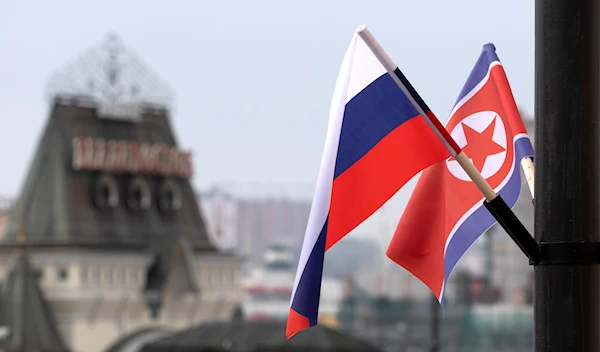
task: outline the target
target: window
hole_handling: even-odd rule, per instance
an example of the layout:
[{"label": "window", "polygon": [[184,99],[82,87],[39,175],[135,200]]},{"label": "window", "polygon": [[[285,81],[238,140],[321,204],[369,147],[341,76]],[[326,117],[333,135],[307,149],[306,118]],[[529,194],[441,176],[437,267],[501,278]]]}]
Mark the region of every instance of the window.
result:
[{"label": "window", "polygon": [[99,267],[94,267],[92,271],[92,281],[94,284],[98,284],[100,281],[100,271]]},{"label": "window", "polygon": [[88,282],[88,268],[86,266],[82,266],[81,269],[81,280],[83,284],[87,284]]},{"label": "window", "polygon": [[133,210],[145,210],[149,209],[151,205],[152,199],[151,191],[147,181],[143,177],[137,176],[130,181],[127,199],[128,206]]},{"label": "window", "polygon": [[112,285],[113,283],[113,269],[110,267],[109,267],[105,269],[105,281],[108,285]]},{"label": "window", "polygon": [[171,180],[167,180],[161,185],[159,193],[159,208],[164,211],[176,211],[182,208],[182,196],[181,191],[179,187],[175,181]]},{"label": "window", "polygon": [[58,268],[57,273],[57,277],[58,281],[66,281],[68,277],[68,271],[67,269],[63,267],[64,268]]},{"label": "window", "polygon": [[221,285],[227,285],[229,282],[229,272],[227,267],[225,267],[221,269],[220,272]]},{"label": "window", "polygon": [[203,285],[208,284],[210,279],[209,273],[207,269],[202,267],[201,269],[200,267],[200,280],[202,284]]},{"label": "window", "polygon": [[125,269],[123,268],[119,268],[115,270],[116,272],[116,283],[119,284],[124,284],[125,282]]},{"label": "window", "polygon": [[137,268],[133,268],[130,273],[131,278],[131,282],[134,284],[137,284],[139,281],[139,272]]},{"label": "window", "polygon": [[233,271],[231,267],[227,267],[223,272],[223,283],[227,285],[232,285],[233,283]]},{"label": "window", "polygon": [[113,176],[109,174],[104,174],[98,178],[95,188],[94,193],[94,201],[97,206],[102,209],[111,209],[117,207],[119,204],[119,192],[117,184]]},{"label": "window", "polygon": [[216,268],[214,268],[211,272],[211,282],[216,285],[217,284],[219,283],[219,274],[220,274],[218,269]]}]

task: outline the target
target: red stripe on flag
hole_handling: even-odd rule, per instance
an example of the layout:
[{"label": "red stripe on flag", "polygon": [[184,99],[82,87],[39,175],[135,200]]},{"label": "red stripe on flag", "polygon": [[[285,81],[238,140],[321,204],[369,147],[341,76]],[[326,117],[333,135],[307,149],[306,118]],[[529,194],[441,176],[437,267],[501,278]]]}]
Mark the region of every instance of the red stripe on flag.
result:
[{"label": "red stripe on flag", "polygon": [[329,248],[370,216],[387,201],[407,182],[419,172],[429,166],[449,157],[449,153],[430,127],[421,116],[415,116],[392,131],[359,160],[334,180],[327,234],[326,249]]},{"label": "red stripe on flag", "polygon": [[[425,170],[421,176],[418,185],[427,182],[428,187],[416,187],[395,231],[386,253],[388,257],[420,279],[439,299],[444,277],[444,251],[446,238],[443,234],[449,233],[450,229],[446,229],[444,220],[447,205],[456,208],[457,204],[452,204],[447,197],[445,176],[448,174],[442,169],[446,167],[445,162],[440,162]],[[414,231],[405,232],[407,228]]]},{"label": "red stripe on flag", "polygon": [[290,307],[286,329],[286,337],[288,340],[298,332],[305,329],[309,329],[310,325],[309,319],[301,315],[292,309]]}]

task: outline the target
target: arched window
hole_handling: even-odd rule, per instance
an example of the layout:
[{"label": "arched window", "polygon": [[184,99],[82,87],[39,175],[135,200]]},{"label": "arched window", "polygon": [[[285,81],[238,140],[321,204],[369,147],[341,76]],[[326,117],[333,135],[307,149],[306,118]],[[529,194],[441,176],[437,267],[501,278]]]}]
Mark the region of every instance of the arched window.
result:
[{"label": "arched window", "polygon": [[177,183],[173,180],[170,179],[163,182],[160,188],[159,193],[159,208],[163,211],[177,211],[181,209],[182,205],[182,194],[180,189]]},{"label": "arched window", "polygon": [[103,174],[97,179],[93,193],[93,199],[96,206],[102,209],[109,209],[117,207],[119,204],[119,192],[117,184],[113,176],[109,174]]},{"label": "arched window", "polygon": [[145,179],[139,176],[135,176],[131,181],[129,185],[128,193],[127,198],[127,204],[131,210],[146,210],[150,208],[152,201],[152,196],[149,185]]}]

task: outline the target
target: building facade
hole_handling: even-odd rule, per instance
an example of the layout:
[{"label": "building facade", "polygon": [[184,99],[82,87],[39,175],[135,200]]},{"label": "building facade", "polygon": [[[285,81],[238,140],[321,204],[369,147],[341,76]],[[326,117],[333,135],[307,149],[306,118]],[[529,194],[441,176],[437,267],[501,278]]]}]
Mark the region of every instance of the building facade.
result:
[{"label": "building facade", "polygon": [[[169,97],[135,59],[113,38],[102,47],[91,50],[78,62],[57,73],[51,82],[49,117],[24,183],[0,242],[0,280],[4,282],[14,272],[14,257],[26,255],[36,276],[53,321],[69,349],[78,352],[102,352],[130,334],[146,329],[172,330],[210,320],[229,319],[241,300],[240,257],[218,250],[208,236],[204,220],[190,182],[193,168],[189,152],[180,149],[170,122]],[[36,321],[29,321],[32,330]]]}]

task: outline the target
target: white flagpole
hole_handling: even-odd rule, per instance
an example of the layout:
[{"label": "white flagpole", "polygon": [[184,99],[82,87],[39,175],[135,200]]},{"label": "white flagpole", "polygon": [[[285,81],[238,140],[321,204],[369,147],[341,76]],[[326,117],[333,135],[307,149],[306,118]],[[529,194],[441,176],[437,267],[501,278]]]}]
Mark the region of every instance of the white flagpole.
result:
[{"label": "white flagpole", "polygon": [[449,141],[446,140],[427,115],[415,100],[407,89],[394,72],[398,68],[397,66],[365,25],[362,25],[356,30],[359,35],[385,68],[419,113],[431,127],[450,153],[460,165],[487,200],[489,202],[496,198],[497,194],[473,164],[466,154],[462,150],[457,154],[450,145]]},{"label": "white flagpole", "polygon": [[534,168],[532,159],[528,157],[522,159],[521,164],[522,168],[524,172],[525,176],[532,198],[533,199],[535,199],[534,194]]}]

